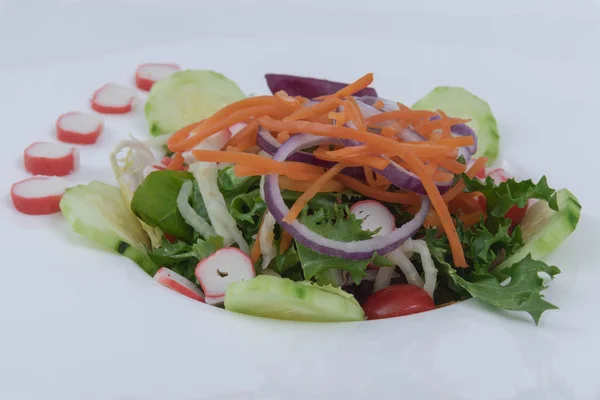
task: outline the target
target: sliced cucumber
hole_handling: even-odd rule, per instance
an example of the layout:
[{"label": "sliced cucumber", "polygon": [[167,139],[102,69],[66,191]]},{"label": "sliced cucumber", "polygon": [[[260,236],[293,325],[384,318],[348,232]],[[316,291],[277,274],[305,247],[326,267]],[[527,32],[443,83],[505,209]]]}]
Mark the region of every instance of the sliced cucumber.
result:
[{"label": "sliced cucumber", "polygon": [[226,292],[224,305],[227,310],[252,315],[270,318],[299,321],[326,322],[359,321],[364,319],[364,312],[354,297],[340,289],[329,286],[319,286],[305,281],[301,282],[295,282],[289,279],[265,275],[261,275],[249,280],[230,284]]},{"label": "sliced cucumber", "polygon": [[497,127],[497,123],[488,103],[480,98],[461,87],[453,87],[441,86],[435,88],[428,94],[413,105],[412,109],[429,110],[434,111],[438,109],[444,111],[448,115],[452,117],[465,118],[471,118],[471,121],[467,124],[473,129],[477,136],[478,147],[475,157],[485,156],[488,160],[487,164],[491,165],[499,155],[500,138]]},{"label": "sliced cucumber", "polygon": [[527,254],[531,254],[531,257],[538,260],[542,259],[554,250],[575,230],[579,220],[581,207],[576,197],[568,189],[562,189],[557,192],[557,198],[559,210],[557,211],[552,210],[545,201],[539,201],[528,209],[520,225],[522,233],[524,244],[518,251],[495,268],[494,272],[501,278],[501,270],[522,260]]},{"label": "sliced cucumber", "polygon": [[224,106],[244,98],[244,94],[235,83],[223,75],[210,70],[185,70],[173,74],[155,83],[152,87],[145,105],[145,113],[150,133],[155,136],[176,131],[185,126],[209,117]]},{"label": "sliced cucumber", "polygon": [[86,185],[78,185],[67,189],[60,203],[61,211],[76,232],[129,258],[138,264],[144,271],[153,276],[158,268],[147,255],[146,249],[149,245],[149,239],[138,220],[131,212],[124,201],[119,188],[99,182],[94,181]]}]

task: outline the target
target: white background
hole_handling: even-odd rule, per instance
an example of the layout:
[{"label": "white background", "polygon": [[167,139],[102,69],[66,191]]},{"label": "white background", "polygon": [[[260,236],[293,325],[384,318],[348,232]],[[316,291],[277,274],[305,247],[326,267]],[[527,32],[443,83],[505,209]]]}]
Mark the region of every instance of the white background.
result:
[{"label": "white background", "polygon": [[[137,63],[155,61],[179,62],[183,67],[216,69],[236,80],[245,92],[265,92],[264,72],[296,73],[349,81],[369,71],[375,72],[375,86],[383,96],[411,103],[436,85],[462,85],[489,101],[499,121],[503,154],[513,171],[536,178],[545,173],[554,187],[567,187],[577,194],[584,208],[578,231],[549,260],[563,269],[546,294],[561,309],[545,313],[538,328],[525,316],[498,312],[475,301],[405,318],[356,324],[296,324],[240,316],[199,304],[158,286],[128,260],[102,251],[71,232],[59,215],[35,219],[15,213],[6,194],[0,208],[1,255],[0,278],[0,399],[176,399],[397,399],[597,399],[600,395],[597,373],[598,345],[598,256],[597,115],[600,104],[599,3],[586,1],[360,1],[168,1],[18,1],[0,1],[0,117],[5,152],[0,161],[0,185],[7,194],[11,183],[26,177],[20,155],[25,146],[36,140],[52,140],[55,117],[73,109],[86,109],[92,91],[109,80],[129,85]],[[117,140],[131,133],[143,138],[145,128],[140,106],[132,115],[106,117],[107,129],[97,145],[82,149],[82,172],[69,178],[72,183],[112,179],[106,156]]]}]

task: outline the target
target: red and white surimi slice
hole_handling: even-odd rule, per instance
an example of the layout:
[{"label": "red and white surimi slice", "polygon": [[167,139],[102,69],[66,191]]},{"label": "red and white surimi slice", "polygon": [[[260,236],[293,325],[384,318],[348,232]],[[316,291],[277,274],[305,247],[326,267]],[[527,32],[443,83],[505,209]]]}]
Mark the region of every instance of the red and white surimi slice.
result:
[{"label": "red and white surimi slice", "polygon": [[357,219],[362,220],[361,227],[363,230],[374,231],[381,228],[375,236],[382,236],[389,235],[395,228],[395,218],[391,212],[380,202],[373,200],[365,200],[354,203],[350,209],[350,212],[355,215]]},{"label": "red and white surimi slice", "polygon": [[60,116],[56,122],[57,138],[63,142],[77,144],[94,144],[103,130],[104,124],[102,118],[95,114],[86,112],[70,112]]},{"label": "red and white surimi slice", "polygon": [[135,77],[136,81],[136,85],[140,90],[149,91],[155,82],[169,76],[175,72],[179,71],[180,67],[176,64],[166,63],[146,63],[138,66]]},{"label": "red and white surimi slice", "polygon": [[99,113],[112,114],[118,114],[130,112],[132,109],[135,98],[135,93],[131,88],[113,83],[108,83],[103,86],[94,92],[91,103],[92,108]]},{"label": "red and white surimi slice", "polygon": [[200,289],[194,283],[177,273],[165,267],[161,267],[157,272],[154,277],[155,280],[165,286],[183,295],[199,301],[204,302],[204,295]]},{"label": "red and white surimi slice", "polygon": [[60,211],[59,205],[62,197],[67,187],[67,183],[62,178],[54,177],[41,177],[37,176],[15,183],[11,188],[11,197],[14,207],[22,213],[30,215],[43,215],[52,214]]},{"label": "red and white surimi slice", "polygon": [[253,264],[249,256],[237,248],[230,247],[218,250],[212,255],[199,262],[195,270],[195,274],[205,294],[205,302],[208,304],[215,304],[222,303],[228,286],[232,283],[250,279],[256,276]]},{"label": "red and white surimi slice", "polygon": [[79,152],[73,147],[62,144],[43,142],[36,142],[27,147],[24,152],[24,165],[26,170],[34,175],[55,176],[65,176],[77,170],[79,163]]}]

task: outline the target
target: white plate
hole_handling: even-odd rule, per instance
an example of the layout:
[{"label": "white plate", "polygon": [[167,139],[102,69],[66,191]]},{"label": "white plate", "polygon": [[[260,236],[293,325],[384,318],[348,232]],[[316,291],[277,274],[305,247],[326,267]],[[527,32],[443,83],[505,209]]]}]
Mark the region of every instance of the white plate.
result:
[{"label": "white plate", "polygon": [[[3,195],[0,223],[2,238],[0,294],[0,398],[5,399],[318,399],[596,399],[600,394],[597,372],[600,292],[597,254],[599,231],[597,172],[598,153],[597,118],[600,88],[598,2],[447,1],[411,2],[308,1],[298,2],[73,1],[40,2],[0,1],[0,114],[4,153],[0,160]],[[87,110],[91,93],[107,81],[131,85],[135,67],[141,62],[179,62],[183,67],[216,69],[237,81],[246,92],[267,92],[262,74],[269,72],[295,73],[349,81],[368,71],[375,72],[375,86],[383,96],[411,103],[436,85],[462,85],[489,101],[500,123],[503,156],[513,168],[536,179],[545,173],[553,187],[569,187],[579,198],[584,208],[578,230],[549,260],[564,270],[545,293],[548,300],[560,306],[560,310],[546,312],[536,327],[528,316],[500,312],[473,300],[427,313],[398,319],[348,324],[302,324],[245,317],[200,304],[159,286],[128,260],[101,250],[69,230],[60,216],[30,217],[15,213],[6,194],[13,182],[26,177],[20,154],[30,142],[53,139],[53,125],[58,115],[70,110]],[[145,130],[141,102],[133,115],[106,116],[107,129],[96,146],[82,147],[82,171],[69,179],[73,183],[97,179],[113,182],[106,156],[117,140],[131,133],[143,138]]]}]

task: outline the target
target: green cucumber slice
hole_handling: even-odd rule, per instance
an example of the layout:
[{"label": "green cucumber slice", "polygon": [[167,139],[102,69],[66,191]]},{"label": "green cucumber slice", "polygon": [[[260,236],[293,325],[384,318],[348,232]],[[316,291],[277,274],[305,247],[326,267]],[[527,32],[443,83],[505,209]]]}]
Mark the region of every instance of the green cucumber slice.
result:
[{"label": "green cucumber slice", "polygon": [[209,70],[186,70],[175,73],[155,83],[151,89],[144,109],[150,133],[155,136],[173,132],[187,125],[207,118],[223,107],[246,97],[236,84],[222,74]]},{"label": "green cucumber slice", "polygon": [[497,126],[497,122],[488,103],[470,92],[461,87],[455,87],[441,86],[435,88],[412,106],[413,109],[434,111],[440,109],[450,116],[460,118],[470,118],[471,120],[467,125],[473,129],[477,136],[477,142],[478,148],[475,157],[479,157],[483,156],[487,158],[487,165],[491,165],[497,158],[499,153],[500,139]]},{"label": "green cucumber slice", "polygon": [[510,266],[522,260],[527,254],[531,254],[531,258],[539,260],[545,257],[563,243],[566,238],[576,229],[580,216],[581,206],[574,194],[566,189],[562,189],[557,192],[558,211],[552,210],[545,201],[539,201],[528,209],[520,225],[524,242],[524,246],[503,262],[494,269],[494,273],[501,277],[501,271],[505,268]]},{"label": "green cucumber slice", "polygon": [[295,282],[289,279],[265,275],[261,275],[249,280],[230,284],[226,292],[224,303],[226,309],[240,313],[270,318],[298,321],[325,322],[360,321],[364,319],[364,313],[361,307],[354,297],[340,289],[329,286],[320,286],[305,281]]},{"label": "green cucumber slice", "polygon": [[98,181],[94,181],[86,185],[78,185],[67,189],[60,202],[60,207],[63,215],[75,231],[88,238],[107,247],[112,250],[129,258],[138,264],[144,271],[153,276],[158,268],[147,255],[146,249],[149,245],[149,240],[139,221],[131,212],[124,201],[119,188]]}]

